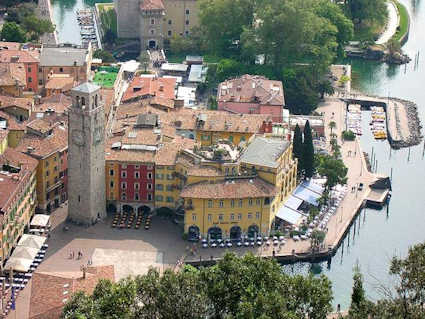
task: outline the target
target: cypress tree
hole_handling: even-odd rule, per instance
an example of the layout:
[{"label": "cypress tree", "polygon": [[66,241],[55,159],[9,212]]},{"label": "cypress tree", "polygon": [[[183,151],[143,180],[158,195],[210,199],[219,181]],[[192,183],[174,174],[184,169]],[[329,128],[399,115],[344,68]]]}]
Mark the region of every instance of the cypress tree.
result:
[{"label": "cypress tree", "polygon": [[303,161],[303,167],[305,171],[305,176],[308,177],[312,177],[314,172],[314,149],[313,145],[312,134],[309,122],[307,119],[304,129],[304,133],[303,152],[302,156],[303,158],[302,163]]},{"label": "cypress tree", "polygon": [[302,164],[303,144],[302,133],[300,128],[298,124],[297,123],[294,131],[293,144],[293,156],[298,159],[298,169],[300,172],[303,168]]}]

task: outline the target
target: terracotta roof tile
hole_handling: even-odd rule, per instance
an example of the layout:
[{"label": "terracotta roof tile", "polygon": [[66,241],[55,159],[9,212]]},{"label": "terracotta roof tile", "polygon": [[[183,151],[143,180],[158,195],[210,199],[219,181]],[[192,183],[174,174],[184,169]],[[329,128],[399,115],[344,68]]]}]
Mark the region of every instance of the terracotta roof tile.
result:
[{"label": "terracotta roof tile", "polygon": [[[97,267],[87,267],[85,279],[82,272],[35,272],[32,278],[32,282],[30,304],[30,311],[29,316],[31,319],[36,318],[57,318],[51,315],[60,313],[58,310],[64,306],[64,299],[69,299],[72,295],[78,291],[83,291],[88,294],[92,293],[97,284],[100,279],[105,279],[114,281],[114,266],[99,266]],[[67,291],[66,295],[63,291]]]},{"label": "terracotta roof tile", "polygon": [[246,103],[251,102],[266,105],[284,105],[283,82],[270,80],[262,76],[254,75],[243,75],[243,76],[220,83],[218,89],[218,95],[217,102],[237,102]]},{"label": "terracotta roof tile", "polygon": [[271,184],[259,178],[252,179],[236,179],[232,181],[224,181],[212,184],[206,182],[202,182],[185,186],[180,195],[183,198],[215,199],[228,198],[228,199],[235,198],[249,198],[273,196],[277,193],[277,189]]},{"label": "terracotta roof tile", "polygon": [[20,122],[14,117],[16,116],[12,116],[5,112],[0,110],[0,118],[5,119],[7,122],[7,129],[10,130],[24,130],[26,129],[27,121]]},{"label": "terracotta roof tile", "polygon": [[21,46],[21,43],[15,42],[8,42],[0,41],[0,50],[19,50]]},{"label": "terracotta roof tile", "polygon": [[51,110],[57,113],[62,114],[67,112],[68,108],[72,106],[72,101],[71,97],[68,96],[61,93],[59,94],[55,94],[51,96],[41,99],[40,104],[35,104],[34,107],[34,113],[44,113]]},{"label": "terracotta roof tile", "polygon": [[46,89],[53,89],[57,90],[68,91],[72,89],[74,85],[74,78],[70,76],[57,76],[53,75],[47,82],[45,86]]},{"label": "terracotta roof tile", "polygon": [[28,110],[32,110],[33,108],[34,100],[31,98],[17,98],[6,96],[0,96],[0,109],[3,109],[11,106],[15,106]]},{"label": "terracotta roof tile", "polygon": [[0,62],[4,62],[25,63],[38,63],[39,61],[31,54],[27,51],[17,50],[0,50]]},{"label": "terracotta roof tile", "polygon": [[[16,149],[21,152],[31,154],[31,156],[34,156],[38,158],[43,158],[55,152],[63,150],[67,148],[68,144],[68,132],[67,128],[61,125],[56,125],[53,129],[52,134],[45,137],[39,136],[35,134],[27,134],[25,135]],[[28,153],[28,147],[32,148],[30,152]]]},{"label": "terracotta roof tile", "polygon": [[128,102],[137,98],[144,98],[156,96],[163,98],[170,99],[175,99],[175,94],[176,78],[155,78],[139,77],[135,77],[130,84],[124,95],[122,99],[123,102]]},{"label": "terracotta roof tile", "polygon": [[0,63],[0,86],[12,86],[17,84],[17,83],[21,86],[25,86],[26,84],[26,75],[25,68],[23,63]]},{"label": "terracotta roof tile", "polygon": [[143,0],[140,4],[140,9],[145,10],[163,10],[165,9],[162,0]]}]

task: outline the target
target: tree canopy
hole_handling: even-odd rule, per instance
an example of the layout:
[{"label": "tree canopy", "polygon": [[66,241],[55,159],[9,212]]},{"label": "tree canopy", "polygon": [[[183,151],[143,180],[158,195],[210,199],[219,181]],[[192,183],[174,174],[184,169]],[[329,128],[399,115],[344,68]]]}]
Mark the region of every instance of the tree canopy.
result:
[{"label": "tree canopy", "polygon": [[372,319],[416,319],[425,318],[425,310],[424,306],[425,300],[425,243],[421,243],[409,248],[408,254],[406,258],[393,257],[390,266],[389,273],[394,280],[394,287],[380,287],[384,297],[375,302],[368,300],[365,295],[362,286],[362,279],[361,275],[354,276],[355,282],[353,289],[353,294],[352,301],[349,312],[349,319],[356,319],[367,318],[367,316]]},{"label": "tree canopy", "polygon": [[226,254],[222,260],[212,267],[196,269],[187,265],[182,271],[176,272],[167,269],[162,276],[155,270],[151,269],[146,275],[113,283],[103,280],[98,283],[92,295],[76,293],[63,309],[62,318],[70,319],[91,318],[129,318],[199,319],[207,317],[212,318],[260,318],[264,319],[299,318],[323,319],[332,309],[331,304],[332,294],[330,281],[324,276],[317,277],[307,276],[290,276],[283,273],[279,264],[275,260],[264,259],[248,254],[243,257],[238,257],[234,254]]},{"label": "tree canopy", "polygon": [[305,172],[305,176],[309,178],[313,176],[315,168],[313,139],[312,138],[312,133],[310,125],[308,119],[305,124],[304,129],[303,135],[304,135],[302,160],[304,172]]},{"label": "tree canopy", "polygon": [[[42,34],[53,32],[54,28],[50,20],[44,19],[39,19],[36,15],[36,6],[34,2],[24,3],[16,4],[13,6],[8,7],[6,21],[8,22],[17,24],[21,30],[16,31],[16,27],[12,26],[14,31],[6,31],[10,34],[14,34],[14,36],[8,36],[11,38],[20,39],[18,40],[7,40],[9,41],[24,42],[27,40],[33,41],[37,41]],[[23,33],[24,37],[16,34]]]},{"label": "tree canopy", "polygon": [[0,37],[2,41],[3,40],[13,42],[21,42],[21,43],[26,41],[25,31],[17,24],[14,22],[7,22],[3,24]]},{"label": "tree canopy", "polygon": [[326,176],[327,180],[325,185],[328,191],[329,190],[338,184],[345,184],[347,180],[347,175],[348,169],[345,165],[342,160],[329,155],[317,155],[316,158],[317,163],[316,164],[318,173],[322,176]]}]

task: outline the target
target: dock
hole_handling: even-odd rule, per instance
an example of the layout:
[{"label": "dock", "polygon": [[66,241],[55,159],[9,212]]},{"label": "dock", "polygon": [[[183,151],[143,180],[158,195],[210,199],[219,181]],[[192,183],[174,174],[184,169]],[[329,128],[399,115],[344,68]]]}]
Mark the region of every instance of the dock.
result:
[{"label": "dock", "polygon": [[388,140],[391,146],[395,149],[416,145],[420,143],[421,138],[419,121],[416,110],[416,105],[412,102],[390,97],[386,98],[370,96],[359,94],[349,94],[341,98],[347,105],[356,104],[361,105],[363,109],[369,110],[371,107],[376,106],[382,107],[385,111],[386,115],[386,123]]}]

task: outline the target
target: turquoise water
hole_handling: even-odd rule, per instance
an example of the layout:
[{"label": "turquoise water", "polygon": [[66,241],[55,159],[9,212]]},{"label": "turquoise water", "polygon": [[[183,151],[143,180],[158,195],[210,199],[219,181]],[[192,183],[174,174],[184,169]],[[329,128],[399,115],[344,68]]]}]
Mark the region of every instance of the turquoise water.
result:
[{"label": "turquoise water", "polygon": [[[367,120],[365,120],[364,134],[361,140],[363,150],[370,153],[373,146],[378,162],[378,172],[389,175],[393,167],[393,195],[389,207],[379,211],[367,209],[361,213],[341,247],[332,261],[330,269],[327,269],[327,263],[314,265],[300,263],[292,266],[285,266],[285,271],[297,273],[313,272],[326,274],[333,283],[334,304],[341,304],[342,308],[349,307],[352,283],[352,268],[358,262],[364,277],[368,296],[373,299],[381,297],[376,289],[380,284],[391,285],[391,278],[387,276],[390,259],[395,255],[405,255],[409,246],[425,240],[425,169],[423,155],[423,145],[410,148],[410,159],[408,159],[409,149],[390,151],[388,143],[374,141],[368,130]],[[422,123],[425,123],[425,67],[422,62],[425,58],[425,6],[422,0],[401,0],[409,9],[412,19],[410,39],[403,48],[413,59],[418,50],[420,54],[418,68],[414,69],[413,61],[406,66],[389,66],[385,64],[367,61],[355,60],[350,61],[353,66],[353,86],[365,92],[385,96],[393,96],[414,101],[418,104],[419,113]],[[75,11],[87,5],[93,5],[93,1],[73,0],[54,0],[53,5],[55,19],[61,42],[79,43],[79,30],[75,15]]]}]

